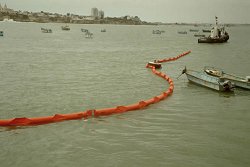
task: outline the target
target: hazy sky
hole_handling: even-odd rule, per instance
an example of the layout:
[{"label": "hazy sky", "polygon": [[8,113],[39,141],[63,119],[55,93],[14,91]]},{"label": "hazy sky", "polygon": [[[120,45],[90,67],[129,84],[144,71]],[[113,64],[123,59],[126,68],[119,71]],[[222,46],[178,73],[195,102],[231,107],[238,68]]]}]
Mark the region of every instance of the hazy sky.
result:
[{"label": "hazy sky", "polygon": [[134,16],[139,16],[143,21],[162,22],[183,22],[202,23],[206,22],[210,23],[214,23],[214,17],[218,15],[219,22],[224,23],[250,23],[250,0],[0,0],[2,6],[6,3],[8,7],[15,10],[30,11],[44,11],[54,13],[59,13],[63,14],[70,13],[82,15],[90,15],[91,11],[91,8],[95,7],[99,9],[104,11],[105,16],[118,17],[127,15]]}]

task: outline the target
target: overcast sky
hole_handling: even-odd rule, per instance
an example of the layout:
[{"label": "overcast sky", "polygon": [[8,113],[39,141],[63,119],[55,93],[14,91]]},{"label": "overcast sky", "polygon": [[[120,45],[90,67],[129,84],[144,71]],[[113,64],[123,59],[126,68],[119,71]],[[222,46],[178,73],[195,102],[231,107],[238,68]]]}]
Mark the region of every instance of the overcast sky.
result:
[{"label": "overcast sky", "polygon": [[28,11],[44,11],[54,13],[59,13],[63,14],[70,13],[82,15],[90,15],[91,11],[91,8],[95,7],[99,9],[104,11],[106,18],[107,16],[114,17],[118,17],[127,15],[140,17],[143,21],[171,23],[176,22],[199,23],[214,23],[214,17],[218,15],[219,22],[224,23],[250,23],[250,0],[0,0],[2,6],[6,3],[7,6],[15,10]]}]

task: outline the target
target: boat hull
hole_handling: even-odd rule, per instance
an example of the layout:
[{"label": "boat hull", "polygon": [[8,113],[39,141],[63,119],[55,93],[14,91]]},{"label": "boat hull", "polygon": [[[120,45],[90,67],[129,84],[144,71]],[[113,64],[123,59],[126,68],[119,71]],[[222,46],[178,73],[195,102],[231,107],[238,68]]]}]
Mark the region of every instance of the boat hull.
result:
[{"label": "boat hull", "polygon": [[51,29],[41,28],[42,33],[52,33],[52,30]]},{"label": "boat hull", "polygon": [[162,68],[161,63],[153,62],[148,62],[147,66],[148,65],[149,66],[153,66],[157,69],[158,69]]},{"label": "boat hull", "polygon": [[201,31],[209,33],[212,31],[210,30],[206,30],[204,29]]},{"label": "boat hull", "polygon": [[[236,87],[239,87],[244,89],[247,89],[250,90],[250,82],[243,82],[243,81],[231,80],[235,84]],[[229,79],[230,80],[230,79]]]},{"label": "boat hull", "polygon": [[227,73],[220,69],[213,67],[205,67],[204,71],[209,75],[211,75],[219,78],[223,78],[232,82],[233,84],[234,82],[235,87],[237,87],[250,90],[250,81],[246,79],[248,78],[247,77],[245,78],[238,76],[237,76]]},{"label": "boat hull", "polygon": [[229,37],[230,36],[224,36],[220,38],[203,37],[198,39],[198,43],[223,43],[228,41]]},{"label": "boat hull", "polygon": [[[230,81],[220,80],[219,78],[212,76],[210,76],[203,72],[194,71],[192,70],[186,70],[186,72],[185,73],[189,81],[190,81],[199,85],[210,88],[211,89],[219,91],[233,91],[233,87],[231,86],[231,82]],[[226,85],[227,83],[228,85],[228,86]],[[230,83],[228,83],[229,81]]]},{"label": "boat hull", "polygon": [[70,27],[68,26],[62,26],[61,29],[67,31],[71,30],[70,29]]}]

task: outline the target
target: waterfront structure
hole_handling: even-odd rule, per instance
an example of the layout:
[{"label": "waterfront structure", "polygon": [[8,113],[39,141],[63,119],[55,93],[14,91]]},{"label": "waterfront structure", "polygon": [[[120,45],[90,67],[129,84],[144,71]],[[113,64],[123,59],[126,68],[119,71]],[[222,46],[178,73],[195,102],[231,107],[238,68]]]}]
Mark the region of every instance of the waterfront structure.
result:
[{"label": "waterfront structure", "polygon": [[104,11],[100,10],[98,15],[100,19],[104,19]]},{"label": "waterfront structure", "polygon": [[91,16],[94,18],[98,18],[98,13],[99,15],[98,10],[97,8],[92,8],[91,11]]},{"label": "waterfront structure", "polygon": [[104,19],[104,11],[100,10],[99,10],[96,8],[92,8],[91,11],[91,17],[95,19]]},{"label": "waterfront structure", "polygon": [[135,25],[148,24],[152,25],[152,23],[142,22],[138,16],[133,17],[129,16],[125,17],[105,17],[104,19],[104,11],[93,8],[91,10],[91,15],[87,16],[84,16],[67,13],[67,15],[60,14],[56,13],[44,12],[46,11],[36,12],[22,11],[20,10],[16,11],[12,9],[10,9],[5,5],[0,4],[0,21],[7,20],[13,20],[19,22],[28,22],[49,23],[64,23],[85,24],[114,24]]}]

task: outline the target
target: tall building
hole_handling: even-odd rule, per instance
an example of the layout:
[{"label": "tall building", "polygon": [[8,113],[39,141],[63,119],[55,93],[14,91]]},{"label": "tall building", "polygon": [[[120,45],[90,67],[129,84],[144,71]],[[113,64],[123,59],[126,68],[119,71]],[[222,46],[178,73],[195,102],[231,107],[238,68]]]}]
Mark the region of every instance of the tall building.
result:
[{"label": "tall building", "polygon": [[96,8],[92,8],[91,11],[91,16],[95,18],[98,18],[98,9]]},{"label": "tall building", "polygon": [[104,18],[104,11],[100,10],[98,16],[99,14],[99,18],[102,19]]},{"label": "tall building", "polygon": [[1,6],[1,3],[0,5],[0,12],[6,12],[13,13],[15,11],[13,9],[9,9],[5,3],[4,7]]}]

